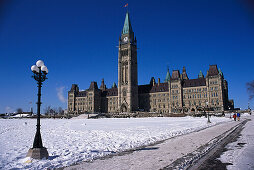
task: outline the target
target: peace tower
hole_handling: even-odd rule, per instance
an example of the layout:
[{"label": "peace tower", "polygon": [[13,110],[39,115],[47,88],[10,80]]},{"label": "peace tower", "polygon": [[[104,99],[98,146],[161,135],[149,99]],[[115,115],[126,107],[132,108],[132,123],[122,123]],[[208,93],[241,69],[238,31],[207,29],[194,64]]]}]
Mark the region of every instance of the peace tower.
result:
[{"label": "peace tower", "polygon": [[129,112],[136,111],[138,108],[138,92],[137,65],[137,44],[136,37],[134,37],[134,34],[130,21],[129,13],[127,11],[124,23],[124,26],[121,35],[119,39],[118,63],[118,102],[119,110],[122,112]]}]

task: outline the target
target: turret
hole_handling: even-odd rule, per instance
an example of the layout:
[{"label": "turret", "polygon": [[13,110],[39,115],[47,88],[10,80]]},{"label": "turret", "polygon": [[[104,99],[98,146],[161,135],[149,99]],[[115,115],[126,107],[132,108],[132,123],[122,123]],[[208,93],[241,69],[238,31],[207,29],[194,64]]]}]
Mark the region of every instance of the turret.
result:
[{"label": "turret", "polygon": [[112,88],[117,88],[117,86],[115,82],[114,82],[112,86]]},{"label": "turret", "polygon": [[183,69],[181,76],[182,81],[183,80],[187,80],[188,78],[186,71],[186,68],[184,66]]},{"label": "turret", "polygon": [[164,81],[165,82],[169,82],[170,80],[170,74],[169,69],[168,67],[166,77]]},{"label": "turret", "polygon": [[104,91],[106,90],[106,86],[104,82],[104,80],[103,78],[101,84],[100,88],[103,92]]},{"label": "turret", "polygon": [[204,76],[201,70],[200,71],[198,75],[198,78],[204,78]]}]

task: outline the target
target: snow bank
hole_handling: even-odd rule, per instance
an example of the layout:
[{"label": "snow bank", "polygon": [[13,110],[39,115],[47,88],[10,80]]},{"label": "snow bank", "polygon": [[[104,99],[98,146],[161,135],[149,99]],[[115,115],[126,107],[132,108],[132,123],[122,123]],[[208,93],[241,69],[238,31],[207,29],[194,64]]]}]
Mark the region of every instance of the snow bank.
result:
[{"label": "snow bank", "polygon": [[28,150],[32,145],[36,128],[36,119],[28,119],[0,120],[0,169],[9,169],[13,168],[30,169],[55,168],[66,166],[68,166],[77,162],[91,160],[95,158],[122,151],[154,143],[165,139],[199,130],[222,122],[233,121],[227,118],[211,117],[212,124],[207,124],[207,118],[180,117],[182,118],[161,118],[136,118],[100,119],[41,119],[41,129],[43,144],[47,149],[50,156],[48,160],[29,160],[26,156]]}]

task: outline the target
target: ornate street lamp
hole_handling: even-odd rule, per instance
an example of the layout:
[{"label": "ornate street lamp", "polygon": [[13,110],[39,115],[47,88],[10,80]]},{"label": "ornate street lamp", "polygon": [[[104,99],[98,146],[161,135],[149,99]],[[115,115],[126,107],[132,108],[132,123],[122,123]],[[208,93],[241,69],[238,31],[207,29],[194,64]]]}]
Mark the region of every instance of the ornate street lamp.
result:
[{"label": "ornate street lamp", "polygon": [[33,144],[33,148],[30,148],[27,154],[27,157],[30,157],[36,159],[40,159],[44,158],[48,159],[48,153],[46,148],[44,146],[43,148],[42,142],[40,130],[40,115],[41,97],[41,92],[42,82],[43,82],[47,79],[46,74],[47,76],[48,70],[46,66],[45,66],[43,61],[42,60],[38,60],[35,65],[32,66],[31,69],[34,74],[32,77],[37,81],[38,87],[38,93],[37,112],[37,127],[35,136]]}]

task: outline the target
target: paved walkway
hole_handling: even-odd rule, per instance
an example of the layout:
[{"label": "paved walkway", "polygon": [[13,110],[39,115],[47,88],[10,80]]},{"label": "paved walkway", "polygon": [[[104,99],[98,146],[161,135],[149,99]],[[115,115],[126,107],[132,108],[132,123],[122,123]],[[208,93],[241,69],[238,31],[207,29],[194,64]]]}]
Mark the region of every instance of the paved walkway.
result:
[{"label": "paved walkway", "polygon": [[228,150],[222,154],[220,160],[224,163],[228,163],[227,169],[232,170],[253,170],[254,168],[254,120],[254,116],[249,116],[251,117],[247,117],[252,121],[248,121],[244,127],[244,128],[240,134],[241,134],[237,140],[227,145],[226,147]]},{"label": "paved walkway", "polygon": [[200,131],[177,137],[167,140],[162,143],[144,148],[143,149],[139,149],[133,152],[129,152],[125,154],[122,154],[111,157],[107,157],[103,159],[98,159],[91,162],[84,162],[78,165],[72,166],[64,169],[70,170],[81,169],[85,169],[94,170],[92,169],[101,170],[99,169],[108,170],[129,170],[153,169],[160,169],[165,167],[169,165],[179,158],[183,157],[185,155],[194,151],[201,146],[207,143],[216,137],[228,131],[232,128],[236,126],[239,122],[231,121],[233,122],[223,123]]}]

